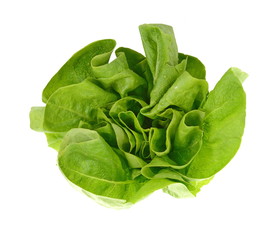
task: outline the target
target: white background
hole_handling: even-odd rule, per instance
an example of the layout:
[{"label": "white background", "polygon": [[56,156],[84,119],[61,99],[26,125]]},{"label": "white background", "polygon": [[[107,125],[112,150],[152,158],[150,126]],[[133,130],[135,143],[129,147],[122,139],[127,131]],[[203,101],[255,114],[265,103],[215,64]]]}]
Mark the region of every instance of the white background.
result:
[{"label": "white background", "polygon": [[[280,199],[279,195],[280,185],[280,156],[279,77],[280,64],[279,9],[275,1],[226,1],[177,1],[152,1],[41,1],[1,1],[0,8],[1,40],[0,49],[0,78],[1,129],[0,133],[1,149],[0,182],[1,186],[0,209],[0,239],[6,240],[15,239],[80,239],[187,239],[194,240],[263,239],[276,240],[280,239]],[[73,53],[93,41],[106,38],[116,39],[119,46],[125,46],[143,52],[137,26],[143,23],[165,23],[173,26],[180,51],[200,58],[207,68],[207,79],[212,87],[229,67],[236,66],[249,73],[250,77],[245,81],[244,86],[247,93],[247,113],[246,130],[240,150],[233,160],[193,199],[176,199],[158,191],[129,209],[120,211],[104,208],[72,188],[61,174],[56,164],[56,152],[48,147],[44,135],[30,130],[28,117],[30,106],[41,106],[41,91],[52,76]]]}]

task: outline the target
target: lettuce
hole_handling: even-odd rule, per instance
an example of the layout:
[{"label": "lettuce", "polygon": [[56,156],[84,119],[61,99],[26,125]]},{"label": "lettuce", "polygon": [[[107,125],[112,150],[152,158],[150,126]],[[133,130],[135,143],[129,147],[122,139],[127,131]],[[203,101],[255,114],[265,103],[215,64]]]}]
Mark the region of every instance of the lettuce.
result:
[{"label": "lettuce", "polygon": [[113,61],[108,62],[117,43],[110,39],[93,42],[72,56],[53,77],[43,91],[42,99],[46,105],[42,107],[32,107],[30,114],[30,125],[33,130],[45,133],[49,146],[58,151],[58,167],[72,185],[104,206],[115,208],[123,208],[128,207],[159,189],[177,198],[194,196],[231,160],[239,148],[244,129],[245,119],[246,96],[242,86],[247,74],[236,68],[231,68],[225,73],[212,91],[208,92],[208,85],[205,79],[206,72],[203,64],[195,57],[179,53],[172,27],[160,24],[143,24],[139,28],[146,57],[130,48],[119,48],[115,51],[116,57]]}]

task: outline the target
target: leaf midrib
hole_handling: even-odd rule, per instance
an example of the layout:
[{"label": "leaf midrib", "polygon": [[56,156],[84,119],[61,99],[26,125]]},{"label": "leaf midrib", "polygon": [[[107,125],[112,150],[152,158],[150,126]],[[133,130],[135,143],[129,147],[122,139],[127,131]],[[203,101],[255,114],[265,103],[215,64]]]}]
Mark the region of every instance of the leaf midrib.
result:
[{"label": "leaf midrib", "polygon": [[136,182],[134,180],[122,181],[117,181],[109,180],[105,179],[92,176],[80,172],[67,167],[63,166],[60,164],[59,163],[60,168],[63,168],[69,171],[71,171],[77,174],[79,174],[85,177],[99,181],[102,181],[107,183],[116,184],[128,184]]},{"label": "leaf midrib", "polygon": [[75,114],[87,120],[91,120],[91,118],[87,116],[85,116],[82,114],[66,107],[64,107],[60,105],[58,105],[54,103],[48,102],[48,105],[51,105],[55,106],[59,108]]}]

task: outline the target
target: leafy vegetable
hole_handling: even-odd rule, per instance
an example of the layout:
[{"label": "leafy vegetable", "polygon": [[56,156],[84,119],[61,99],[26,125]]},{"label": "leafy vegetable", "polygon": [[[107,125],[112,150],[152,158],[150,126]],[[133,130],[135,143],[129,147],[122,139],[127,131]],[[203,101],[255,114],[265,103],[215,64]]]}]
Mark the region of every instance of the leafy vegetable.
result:
[{"label": "leafy vegetable", "polygon": [[242,83],[248,75],[237,68],[230,68],[209,94],[205,68],[201,61],[194,57],[178,52],[172,27],[161,24],[143,24],[139,28],[146,57],[132,49],[120,47],[115,52],[116,58],[109,63],[111,55],[116,44],[114,40],[101,40],[90,44],[72,56],[54,76],[44,89],[42,97],[46,107],[32,107],[30,113],[30,126],[33,130],[45,133],[49,146],[58,151],[58,166],[62,172],[72,185],[104,206],[116,208],[128,207],[159,189],[177,198],[195,196],[204,184],[208,184],[216,173],[220,171],[233,157],[239,148],[244,130],[246,99]]}]

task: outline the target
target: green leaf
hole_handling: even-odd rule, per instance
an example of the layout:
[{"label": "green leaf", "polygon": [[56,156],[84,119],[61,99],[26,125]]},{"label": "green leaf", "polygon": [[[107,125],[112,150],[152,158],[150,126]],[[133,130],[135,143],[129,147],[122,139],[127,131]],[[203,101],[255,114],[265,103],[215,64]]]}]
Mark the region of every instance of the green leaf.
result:
[{"label": "green leaf", "polygon": [[172,146],[171,146],[174,139],[176,130],[180,121],[182,117],[182,113],[173,109],[167,109],[167,110],[158,116],[161,118],[165,118],[170,120],[170,124],[169,122],[167,129],[163,128],[152,127],[151,129],[149,138],[150,146],[151,151],[158,156],[163,156],[168,154],[171,150]]},{"label": "green leaf", "polygon": [[127,61],[129,68],[138,74],[142,77],[145,78],[144,76],[141,68],[139,68],[139,64],[144,61],[146,61],[146,57],[136,51],[133,50],[128,48],[121,47],[117,49],[116,50],[115,52],[117,57],[118,57],[123,54],[124,54],[127,60]]},{"label": "green leaf", "polygon": [[142,112],[145,113],[149,110],[161,100],[161,99],[168,90],[174,83],[179,76],[183,73],[186,67],[186,61],[182,61],[181,63],[174,66],[166,65],[163,67],[160,73],[156,79],[154,79],[154,82],[153,87],[150,94],[150,102],[149,106],[147,110],[144,108]]},{"label": "green leaf", "polygon": [[29,112],[30,122],[30,128],[35,131],[42,132],[44,131],[43,127],[44,115],[45,107],[32,107],[30,113]]},{"label": "green leaf", "polygon": [[181,183],[177,183],[173,184],[164,188],[163,187],[163,192],[164,192],[176,198],[187,198],[194,197],[194,196],[191,192],[187,187],[185,184]]},{"label": "green leaf", "polygon": [[94,82],[96,82],[105,89],[110,91],[114,90],[115,92],[119,93],[121,97],[125,97],[129,95],[137,95],[141,98],[145,92],[146,94],[147,88],[147,82],[142,78],[134,72],[130,70],[124,53],[119,53],[116,59],[110,63],[103,65],[92,65],[92,69],[94,77],[95,77]]},{"label": "green leaf", "polygon": [[206,81],[192,77],[189,73],[185,71],[182,75],[181,74],[167,91],[161,98],[159,102],[149,111],[142,111],[143,114],[148,117],[153,118],[170,106],[174,106],[179,108],[187,112],[193,109],[198,109],[204,101],[207,95],[208,91],[208,85]]},{"label": "green leaf", "polygon": [[73,129],[68,132],[63,140],[59,154],[58,163],[61,170],[68,180],[79,187],[92,194],[101,201],[102,198],[111,199],[105,202],[111,207],[120,206],[121,203],[125,205],[128,201],[133,203],[145,197],[152,192],[173,183],[171,180],[159,180],[151,182],[147,180],[141,181],[134,180],[124,158],[112,149],[96,131],[84,129]]},{"label": "green leaf", "polygon": [[59,166],[66,177],[73,183],[94,194],[119,199],[126,199],[127,189],[128,185],[133,184],[133,181],[123,159],[117,154],[113,150],[97,132],[85,129],[71,129],[66,135],[61,145],[61,149],[58,160]]},{"label": "green leaf", "polygon": [[180,62],[184,60],[187,62],[185,70],[192,76],[195,78],[202,79],[206,79],[206,72],[205,67],[201,61],[197,58],[192,56],[183,54],[184,53],[179,53],[178,57]]},{"label": "green leaf", "polygon": [[62,87],[74,84],[80,83],[88,77],[92,77],[92,72],[90,66],[92,58],[95,56],[99,63],[105,64],[109,59],[112,52],[116,44],[115,40],[109,39],[105,39],[107,40],[102,40],[94,42],[88,45],[73,55],[62,67],[52,78],[44,89],[43,91],[42,98],[45,103],[56,90]]},{"label": "green leaf", "polygon": [[153,87],[153,77],[149,67],[148,64],[146,57],[139,53],[133,50],[128,48],[120,47],[115,52],[117,57],[121,54],[125,54],[129,68],[145,80],[146,80],[147,84],[147,92],[142,94],[146,95],[142,99],[148,100],[150,92]]},{"label": "green leaf", "polygon": [[66,133],[64,132],[52,132],[54,133],[49,132],[45,132],[46,138],[47,138],[48,146],[56,150],[57,151],[59,151],[62,140]]},{"label": "green leaf", "polygon": [[200,149],[202,144],[203,131],[202,131],[201,127],[204,116],[204,112],[197,110],[193,110],[185,114],[180,123],[176,131],[175,136],[173,143],[173,148],[169,155],[170,159],[171,159],[175,162],[177,166],[181,166],[186,167],[193,159]]},{"label": "green leaf", "polygon": [[171,66],[177,65],[178,61],[178,53],[177,46],[173,30],[171,26],[160,24],[144,24],[139,27],[143,45],[149,66],[155,80],[156,79],[163,67],[167,64]]},{"label": "green leaf", "polygon": [[221,79],[210,93],[202,109],[206,114],[203,123],[203,129],[204,133],[203,138],[203,143],[201,149],[189,167],[187,172],[187,176],[195,178],[206,178],[212,176],[226,166],[236,153],[240,145],[245,125],[246,96],[242,86],[242,83],[246,77],[248,75],[236,68],[230,68]]},{"label": "green leaf", "polygon": [[55,132],[64,132],[74,128],[78,127],[81,121],[89,123],[96,123],[97,115],[97,109],[101,107],[105,107],[109,104],[117,100],[119,98],[116,94],[108,92],[104,90],[88,80],[86,80],[78,84],[71,85],[58,89],[50,98],[47,103],[45,110],[44,127],[45,130]]},{"label": "green leaf", "polygon": [[30,128],[36,131],[40,132],[44,132],[46,136],[48,144],[48,146],[58,151],[60,147],[61,142],[65,134],[65,132],[54,132],[46,131],[43,125],[44,125],[44,119],[45,107],[32,107],[30,113]]}]

